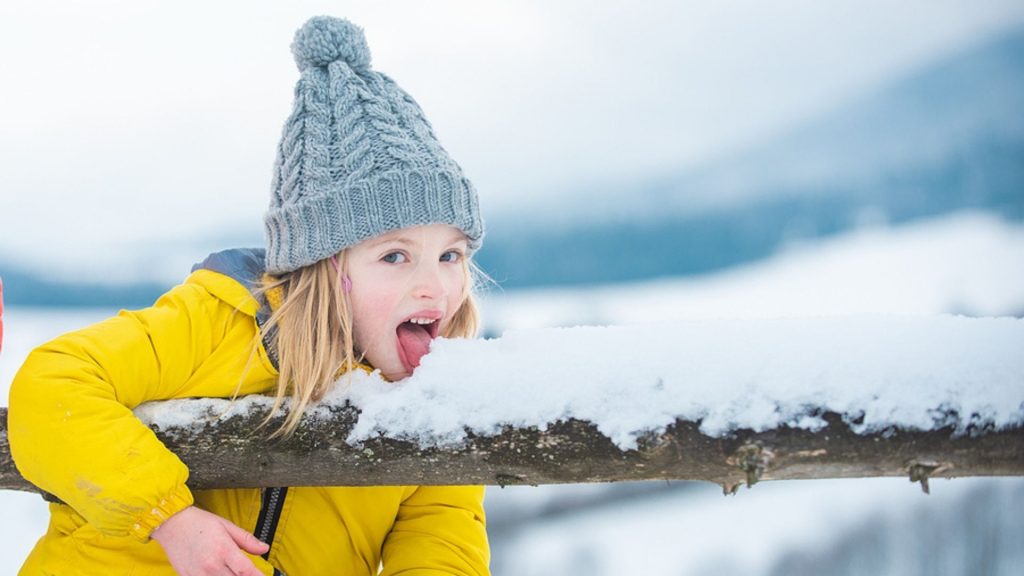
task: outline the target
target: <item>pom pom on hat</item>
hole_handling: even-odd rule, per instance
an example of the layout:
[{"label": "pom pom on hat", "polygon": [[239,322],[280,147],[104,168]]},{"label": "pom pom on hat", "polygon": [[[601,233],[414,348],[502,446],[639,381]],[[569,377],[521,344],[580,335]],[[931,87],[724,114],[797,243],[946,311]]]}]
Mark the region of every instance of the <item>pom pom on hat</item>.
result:
[{"label": "pom pom on hat", "polygon": [[318,16],[310,19],[297,31],[291,47],[296,63],[301,71],[316,66],[325,66],[340,59],[354,69],[368,69],[370,65],[370,52],[362,29],[346,20],[327,16]]}]

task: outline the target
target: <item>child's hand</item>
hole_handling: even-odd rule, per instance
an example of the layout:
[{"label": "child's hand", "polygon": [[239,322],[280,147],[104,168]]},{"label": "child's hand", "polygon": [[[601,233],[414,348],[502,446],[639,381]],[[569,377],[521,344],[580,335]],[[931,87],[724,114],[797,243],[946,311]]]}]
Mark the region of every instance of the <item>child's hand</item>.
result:
[{"label": "child's hand", "polygon": [[182,576],[231,575],[244,576],[262,576],[260,572],[249,558],[244,555],[241,550],[254,554],[263,554],[269,549],[268,545],[258,540],[255,536],[225,519],[204,510],[191,506],[170,517],[152,533],[152,538],[162,546],[173,568]]}]

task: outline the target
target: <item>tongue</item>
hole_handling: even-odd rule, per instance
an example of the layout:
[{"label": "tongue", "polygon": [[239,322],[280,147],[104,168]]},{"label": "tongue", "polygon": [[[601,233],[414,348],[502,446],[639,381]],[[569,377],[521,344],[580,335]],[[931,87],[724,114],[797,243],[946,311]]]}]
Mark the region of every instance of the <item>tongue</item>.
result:
[{"label": "tongue", "polygon": [[403,353],[404,360],[409,364],[408,368],[414,368],[419,366],[421,358],[428,352],[431,340],[430,335],[425,327],[415,324],[406,322],[400,325],[397,330],[398,341]]}]

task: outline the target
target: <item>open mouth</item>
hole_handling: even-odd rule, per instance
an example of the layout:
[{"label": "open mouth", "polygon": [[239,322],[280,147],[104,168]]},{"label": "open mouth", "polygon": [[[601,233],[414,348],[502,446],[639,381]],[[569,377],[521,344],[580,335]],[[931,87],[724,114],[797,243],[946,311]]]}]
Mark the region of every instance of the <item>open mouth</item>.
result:
[{"label": "open mouth", "polygon": [[430,314],[416,315],[399,324],[396,329],[399,357],[405,369],[410,373],[420,365],[421,358],[429,352],[430,342],[438,336],[440,325],[440,314]]}]

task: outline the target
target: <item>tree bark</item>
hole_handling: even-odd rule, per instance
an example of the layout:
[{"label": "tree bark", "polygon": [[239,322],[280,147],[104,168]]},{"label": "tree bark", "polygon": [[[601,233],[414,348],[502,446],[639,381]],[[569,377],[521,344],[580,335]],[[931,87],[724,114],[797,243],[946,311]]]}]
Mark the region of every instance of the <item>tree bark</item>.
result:
[{"label": "tree bark", "polygon": [[[546,430],[508,428],[493,436],[468,435],[461,445],[445,447],[422,447],[413,442],[380,437],[352,447],[345,440],[358,418],[357,408],[333,408],[330,419],[306,419],[297,433],[286,439],[266,439],[281,421],[279,416],[263,429],[258,426],[266,414],[260,411],[183,428],[153,431],[191,470],[189,485],[195,489],[280,486],[342,485],[527,485],[668,479],[714,481],[728,492],[766,480],[906,476],[927,491],[929,477],[1024,476],[1024,426],[1001,430],[974,429],[958,436],[952,426],[927,432],[891,429],[871,434],[856,434],[838,413],[823,414],[828,426],[817,431],[784,427],[763,431],[740,430],[721,438],[702,435],[697,422],[679,420],[662,433],[641,437],[637,449],[622,451],[589,422],[571,419],[550,424]],[[3,428],[0,432],[0,488],[41,492],[18,474],[11,459],[6,430],[6,409],[0,408]]]}]

